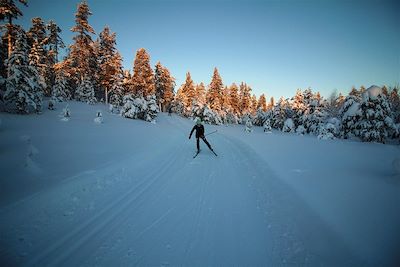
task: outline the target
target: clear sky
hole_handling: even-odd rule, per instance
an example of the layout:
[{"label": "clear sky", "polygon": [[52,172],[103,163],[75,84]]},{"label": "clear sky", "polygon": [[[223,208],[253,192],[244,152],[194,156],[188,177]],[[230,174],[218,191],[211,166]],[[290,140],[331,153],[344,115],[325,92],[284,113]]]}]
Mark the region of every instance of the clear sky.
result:
[{"label": "clear sky", "polygon": [[[297,88],[311,88],[327,96],[334,90],[347,93],[353,86],[390,85],[400,84],[400,1],[363,1],[359,0],[349,1],[308,0],[304,1],[243,1],[223,0],[205,1],[151,0],[147,1],[119,0],[87,0],[93,14],[88,20],[98,34],[106,24],[117,34],[117,46],[123,57],[125,69],[132,69],[134,56],[137,49],[143,47],[150,53],[153,66],[158,61],[170,69],[177,82],[177,89],[184,80],[187,71],[191,72],[193,80],[197,83],[202,81],[209,85],[214,66],[218,68],[225,84],[244,81],[248,83],[256,94],[266,93],[268,97],[293,96]],[[69,30],[74,24],[74,16],[79,0],[28,0],[29,8],[22,7],[24,17],[19,21],[28,29],[32,17],[39,16],[47,21],[52,18],[62,28],[64,43],[71,44],[73,33]]]}]

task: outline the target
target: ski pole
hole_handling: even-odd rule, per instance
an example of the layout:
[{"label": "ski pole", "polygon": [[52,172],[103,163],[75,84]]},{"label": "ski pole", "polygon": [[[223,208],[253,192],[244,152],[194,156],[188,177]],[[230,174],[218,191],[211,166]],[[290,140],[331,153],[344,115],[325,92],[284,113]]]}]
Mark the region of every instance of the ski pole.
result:
[{"label": "ski pole", "polygon": [[210,135],[217,132],[217,130],[214,131],[205,135],[206,136]]}]

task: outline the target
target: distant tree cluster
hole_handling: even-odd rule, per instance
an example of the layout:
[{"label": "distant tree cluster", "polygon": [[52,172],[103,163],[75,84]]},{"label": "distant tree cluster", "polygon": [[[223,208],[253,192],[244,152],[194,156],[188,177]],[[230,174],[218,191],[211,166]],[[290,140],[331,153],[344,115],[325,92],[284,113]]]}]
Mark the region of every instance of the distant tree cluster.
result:
[{"label": "distant tree cluster", "polygon": [[195,84],[189,71],[186,75],[186,80],[174,94],[175,80],[168,69],[159,62],[152,68],[150,61],[150,56],[143,47],[136,52],[132,71],[122,69],[122,58],[116,47],[116,34],[106,25],[94,41],[95,32],[89,22],[89,18],[92,14],[86,1],[79,3],[75,15],[75,24],[70,30],[75,34],[64,58],[59,60],[60,50],[66,48],[60,36],[61,30],[54,21],[45,22],[39,17],[32,18],[32,27],[26,31],[12,21],[23,15],[18,5],[27,6],[27,0],[0,0],[0,17],[2,34],[0,40],[0,91],[1,109],[10,112],[24,114],[42,111],[42,96],[49,97],[51,103],[73,99],[91,104],[98,102],[110,103],[110,110],[128,118],[140,119],[153,122],[160,111],[174,112],[182,116],[193,118],[201,118],[204,122],[212,124],[241,123],[250,131],[252,125],[264,126],[267,132],[272,128],[299,134],[313,134],[323,139],[338,138],[358,138],[364,141],[384,142],[389,139],[398,138],[400,129],[400,102],[397,88],[390,88],[373,86],[369,88],[352,89],[347,96],[333,94],[326,100],[318,92],[314,93],[311,89],[297,90],[295,96],[289,99],[280,98],[276,103],[272,96],[268,102],[264,93],[257,98],[250,86],[245,83],[225,85],[216,67],[208,85],[202,82]]}]

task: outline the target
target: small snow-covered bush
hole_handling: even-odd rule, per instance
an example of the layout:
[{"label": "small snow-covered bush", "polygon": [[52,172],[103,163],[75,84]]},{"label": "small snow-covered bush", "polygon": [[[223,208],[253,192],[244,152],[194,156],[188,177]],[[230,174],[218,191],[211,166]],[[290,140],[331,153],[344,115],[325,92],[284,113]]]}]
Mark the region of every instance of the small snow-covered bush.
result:
[{"label": "small snow-covered bush", "polygon": [[286,119],[283,126],[282,131],[285,132],[289,132],[291,133],[295,131],[295,126],[293,121],[290,117],[289,119]]},{"label": "small snow-covered bush", "polygon": [[67,104],[66,106],[63,110],[61,116],[61,118],[62,116],[61,121],[69,121],[70,119],[71,113]]},{"label": "small snow-covered bush", "polygon": [[146,98],[140,97],[135,98],[130,94],[125,96],[123,100],[124,104],[121,110],[121,115],[126,118],[139,119],[154,123],[158,113],[159,109],[154,96],[147,96]]},{"label": "small snow-covered bush", "polygon": [[303,125],[299,125],[296,129],[296,133],[299,135],[304,135],[306,132],[306,130],[304,126]]},{"label": "small snow-covered bush", "polygon": [[271,133],[272,129],[270,119],[267,119],[264,123],[263,127],[264,131],[264,132],[269,133]]},{"label": "small snow-covered bush", "polygon": [[338,133],[336,126],[330,123],[326,123],[318,129],[318,139],[328,140],[329,139],[335,139],[335,135],[337,135],[337,131]]},{"label": "small snow-covered bush", "polygon": [[98,124],[99,124],[103,123],[103,119],[101,111],[97,111],[96,113],[96,117],[94,118],[94,122]]},{"label": "small snow-covered bush", "polygon": [[246,122],[245,127],[245,132],[251,132],[254,130],[252,129],[253,125],[250,119],[249,118]]}]

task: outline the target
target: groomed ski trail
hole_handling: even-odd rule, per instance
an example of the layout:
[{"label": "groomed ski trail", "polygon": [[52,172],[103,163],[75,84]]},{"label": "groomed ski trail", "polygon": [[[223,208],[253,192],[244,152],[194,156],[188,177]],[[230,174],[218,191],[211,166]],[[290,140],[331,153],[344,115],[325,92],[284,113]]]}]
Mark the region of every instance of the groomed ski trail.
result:
[{"label": "groomed ski trail", "polygon": [[187,120],[162,114],[159,123],[170,129],[170,136],[163,136],[169,141],[159,140],[151,149],[155,152],[132,156],[121,162],[86,173],[59,186],[38,194],[26,201],[22,201],[10,208],[1,210],[0,229],[2,233],[0,258],[3,262],[13,265],[56,266],[91,266],[95,265],[142,266],[168,265],[175,266],[254,266],[299,265],[357,265],[361,263],[357,257],[348,251],[343,241],[338,239],[334,232],[293,191],[272,172],[267,163],[260,159],[252,149],[233,136],[225,135],[219,131],[208,139],[219,155],[215,157],[201,142],[202,151],[194,160],[195,141],[187,139],[192,124]]}]

